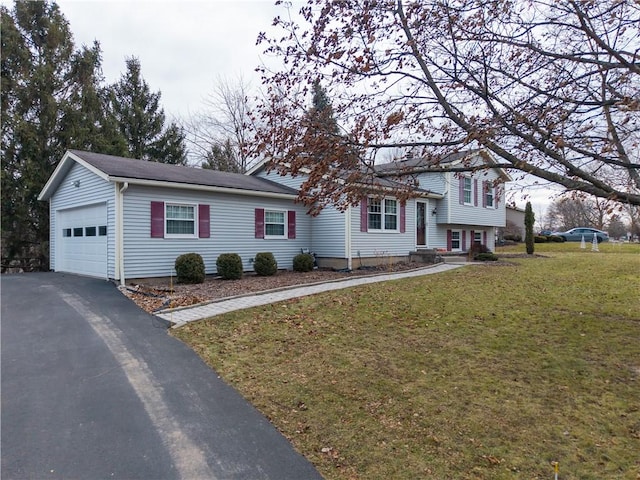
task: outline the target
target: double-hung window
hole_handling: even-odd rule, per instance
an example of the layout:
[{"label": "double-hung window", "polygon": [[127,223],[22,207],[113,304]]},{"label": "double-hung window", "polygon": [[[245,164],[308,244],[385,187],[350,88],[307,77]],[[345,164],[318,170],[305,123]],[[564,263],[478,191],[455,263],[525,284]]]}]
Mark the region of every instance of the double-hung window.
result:
[{"label": "double-hung window", "polygon": [[281,210],[264,210],[264,232],[265,238],[286,238],[286,212]]},{"label": "double-hung window", "polygon": [[385,198],[383,199],[369,198],[368,203],[368,230],[394,231],[398,231],[399,220],[398,217],[398,200]]},{"label": "double-hung window", "polygon": [[465,205],[469,205],[472,204],[472,179],[469,177],[463,177],[463,199]]},{"label": "double-hung window", "polygon": [[164,206],[166,207],[165,214],[166,236],[183,237],[196,237],[196,210],[195,205],[181,204],[170,204],[168,203]]},{"label": "double-hung window", "polygon": [[461,231],[457,230],[452,230],[451,233],[451,250],[453,251],[457,251],[461,250]]},{"label": "double-hung window", "polygon": [[485,196],[485,206],[488,208],[494,208],[494,198],[495,194],[494,191],[494,187],[488,182],[486,183]]}]

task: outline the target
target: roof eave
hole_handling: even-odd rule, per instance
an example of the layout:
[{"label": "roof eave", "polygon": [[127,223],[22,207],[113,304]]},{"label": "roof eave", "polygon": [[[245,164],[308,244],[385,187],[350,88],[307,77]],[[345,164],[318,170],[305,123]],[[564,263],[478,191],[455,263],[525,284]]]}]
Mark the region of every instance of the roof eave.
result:
[{"label": "roof eave", "polygon": [[57,188],[73,166],[73,162],[78,163],[103,179],[108,181],[108,176],[102,171],[87,162],[72,152],[67,150],[58,164],[47,182],[42,189],[38,197],[39,202],[49,200]]},{"label": "roof eave", "polygon": [[187,189],[190,190],[232,194],[253,196],[284,199],[293,199],[297,198],[297,194],[291,193],[285,193],[269,192],[254,190],[250,190],[226,187],[213,186],[174,182],[156,180],[140,179],[127,177],[109,176],[108,180],[114,182],[127,182],[132,185],[159,187]]}]

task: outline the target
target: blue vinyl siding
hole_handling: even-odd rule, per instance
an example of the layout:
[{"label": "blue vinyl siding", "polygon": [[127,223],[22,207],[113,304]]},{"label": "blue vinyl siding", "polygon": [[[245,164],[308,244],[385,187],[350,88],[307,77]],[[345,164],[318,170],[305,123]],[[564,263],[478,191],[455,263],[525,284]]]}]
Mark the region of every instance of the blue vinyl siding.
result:
[{"label": "blue vinyl siding", "polygon": [[[50,199],[50,268],[56,271],[56,249],[57,237],[60,233],[56,223],[56,211],[103,203],[107,204],[107,274],[109,278],[115,278],[115,188],[113,183],[108,182],[75,162]],[[79,182],[78,187],[74,187],[74,182]]]},{"label": "blue vinyl siding", "polygon": [[329,206],[323,209],[320,214],[312,219],[312,240],[311,249],[319,257],[346,258],[345,245],[345,213],[338,210],[335,207]]},{"label": "blue vinyl siding", "polygon": [[[175,275],[174,266],[175,260],[180,254],[193,252],[198,253],[204,258],[206,274],[216,273],[216,258],[222,253],[236,253],[241,256],[245,271],[253,271],[253,265],[250,261],[259,252],[273,252],[280,268],[292,268],[292,259],[303,248],[309,248],[311,241],[311,224],[303,206],[294,204],[293,200],[275,199],[253,196],[191,191],[149,187],[132,186],[124,193],[124,252],[125,274],[127,278],[157,277]],[[210,238],[150,238],[150,206],[152,200],[168,203],[208,204],[210,208]],[[290,210],[296,211],[296,239],[255,239],[255,208]]]},{"label": "blue vinyl siding", "polygon": [[[415,200],[408,200],[405,209],[406,220],[404,233],[396,232],[361,232],[360,217],[360,206],[356,207],[352,207],[351,224],[352,246],[352,256],[355,262],[359,256],[364,257],[377,257],[400,256],[408,255],[411,251],[415,250],[416,235],[415,214]],[[398,222],[400,222],[400,214],[398,213]],[[398,212],[400,208],[398,204]]]}]

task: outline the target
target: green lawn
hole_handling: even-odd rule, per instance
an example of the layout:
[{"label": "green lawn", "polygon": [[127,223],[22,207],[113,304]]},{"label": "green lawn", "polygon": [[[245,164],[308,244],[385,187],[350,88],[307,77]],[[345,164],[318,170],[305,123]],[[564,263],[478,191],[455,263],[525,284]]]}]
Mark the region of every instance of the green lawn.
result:
[{"label": "green lawn", "polygon": [[536,252],[546,256],[511,260],[512,264],[470,266],[442,274],[358,287],[234,313],[185,326],[175,332],[266,415],[328,479],[500,479],[504,478],[553,479],[552,462],[559,461],[560,479],[638,479],[640,475],[640,245],[600,244],[600,253],[580,250],[579,243],[536,245]]}]

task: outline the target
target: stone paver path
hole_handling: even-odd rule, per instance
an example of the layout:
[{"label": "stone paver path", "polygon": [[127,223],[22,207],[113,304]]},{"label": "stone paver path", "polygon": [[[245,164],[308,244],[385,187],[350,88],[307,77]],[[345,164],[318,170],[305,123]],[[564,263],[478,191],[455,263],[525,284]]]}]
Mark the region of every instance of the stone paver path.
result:
[{"label": "stone paver path", "polygon": [[328,291],[338,290],[354,286],[404,278],[420,276],[443,272],[464,266],[464,263],[442,263],[436,265],[409,271],[377,275],[369,275],[356,278],[295,287],[274,291],[247,295],[221,300],[198,306],[176,309],[159,313],[159,317],[174,323],[174,328],[181,326],[189,322],[211,317],[232,311],[244,309],[273,303],[298,297],[306,296]]}]

